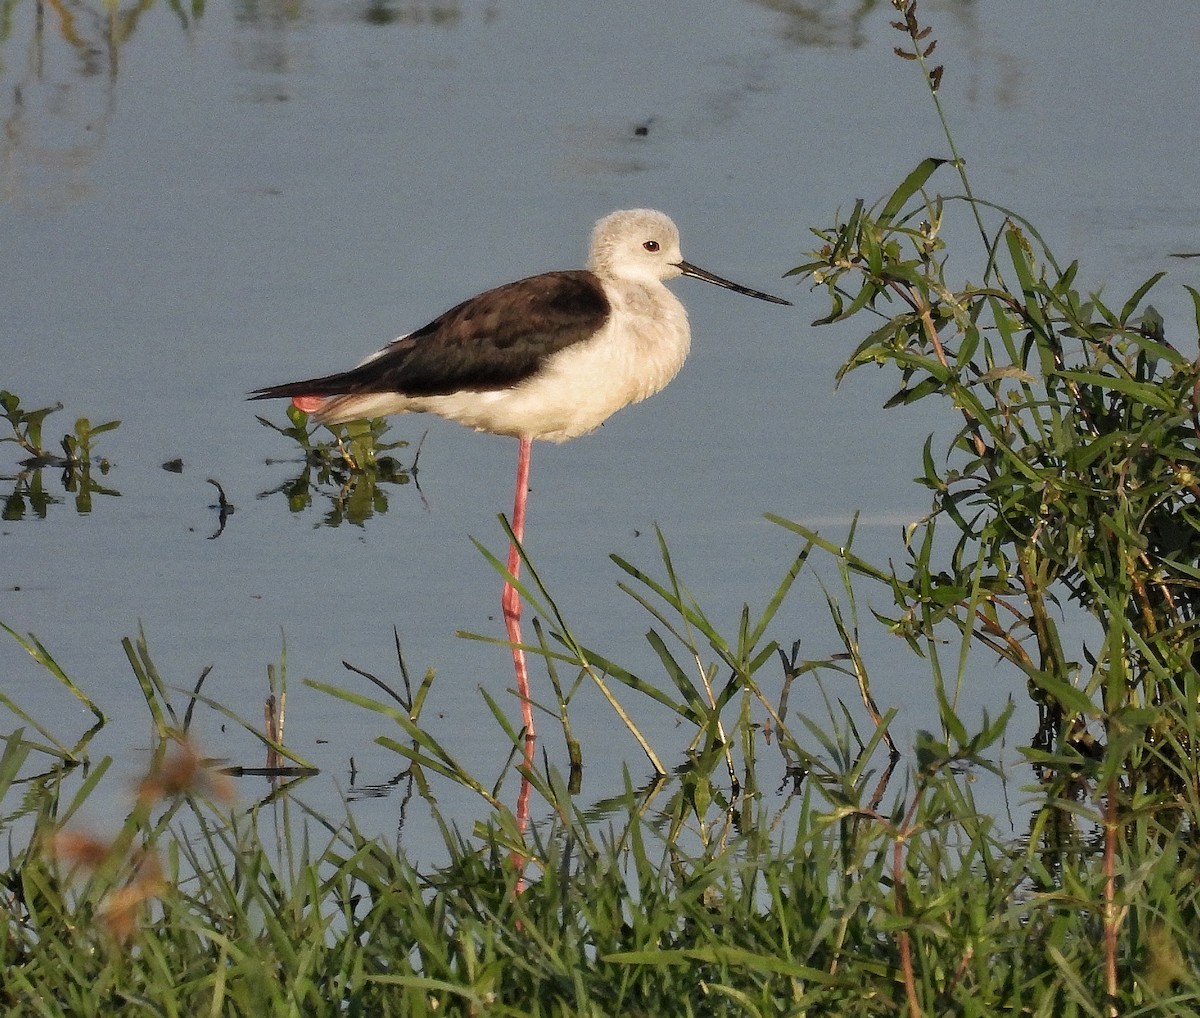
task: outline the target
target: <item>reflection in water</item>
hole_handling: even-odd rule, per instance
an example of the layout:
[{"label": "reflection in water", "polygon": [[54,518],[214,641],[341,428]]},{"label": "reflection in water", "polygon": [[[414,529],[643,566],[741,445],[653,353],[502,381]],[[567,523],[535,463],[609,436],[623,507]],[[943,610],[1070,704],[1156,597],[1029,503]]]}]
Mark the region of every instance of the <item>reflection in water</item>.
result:
[{"label": "reflection in water", "polygon": [[[858,48],[866,44],[872,31],[877,31],[883,24],[876,12],[896,14],[891,4],[883,0],[773,0],[750,0],[758,7],[782,15],[785,20],[779,37],[794,46]],[[953,18],[966,30],[969,37],[976,35],[979,27],[974,3],[970,0],[930,0],[924,7]],[[867,18],[874,18],[868,27]]]},{"label": "reflection in water", "polygon": [[[120,497],[120,491],[103,486],[92,474],[92,464],[59,460],[52,463],[23,469],[14,475],[0,475],[0,481],[13,482],[13,488],[5,499],[1,516],[6,521],[16,521],[26,518],[31,512],[37,519],[46,519],[51,505],[61,504],[66,500],[46,491],[43,474],[46,466],[63,468],[60,480],[64,492],[74,496],[75,512],[81,516],[92,512],[94,495]],[[110,465],[107,460],[100,460],[97,465],[101,474],[107,474]]]},{"label": "reflection in water", "polygon": [[[0,193],[5,201],[23,201],[61,207],[85,199],[91,192],[85,172],[104,147],[115,108],[115,89],[122,45],[134,35],[142,15],[153,6],[153,0],[140,0],[127,6],[104,2],[94,5],[68,0],[33,0],[6,8],[7,30],[0,39],[5,45],[0,51],[5,109],[0,145]],[[187,31],[202,7],[187,11],[175,4],[172,9]]]},{"label": "reflection in water", "polygon": [[208,477],[207,482],[215,487],[218,493],[218,502],[209,507],[218,511],[218,525],[216,531],[207,539],[212,540],[222,536],[229,518],[237,509],[227,498],[224,489],[218,481]]},{"label": "reflection in water", "polygon": [[863,29],[864,20],[880,6],[879,0],[854,0],[850,4],[839,0],[823,0],[805,3],[792,0],[752,0],[757,6],[784,15],[786,20],[781,36],[786,42],[799,46],[841,47],[858,48],[866,42],[867,36]]},{"label": "reflection in water", "polygon": [[[889,3],[879,0],[749,0],[757,6],[782,16],[778,37],[794,47],[859,49],[878,36],[888,13],[897,16]],[[961,34],[957,44],[967,56],[962,69],[966,71],[966,101],[973,107],[989,101],[1002,109],[1019,108],[1025,69],[1019,56],[996,48],[994,39],[986,33],[979,17],[979,5],[971,0],[929,0],[921,6],[926,13],[933,13],[940,22],[952,20]]]},{"label": "reflection in water", "polygon": [[[234,53],[239,65],[251,71],[273,75],[282,75],[307,66],[313,60],[311,39],[305,41],[292,30],[307,23],[305,5],[299,0],[239,0],[233,10],[240,31],[234,36]],[[239,97],[254,102],[284,101],[292,97],[274,80],[256,86],[253,92]]]},{"label": "reflection in water", "polygon": [[[336,527],[346,522],[363,528],[367,520],[389,510],[388,486],[415,483],[420,449],[419,444],[411,465],[406,467],[387,452],[409,446],[407,441],[387,442],[383,440],[390,427],[385,419],[377,419],[327,427],[319,425],[309,426],[307,416],[293,407],[288,407],[289,427],[282,427],[260,416],[258,421],[295,443],[301,455],[299,472],[276,487],[260,493],[257,497],[263,499],[279,494],[285,495],[290,513],[301,513],[310,509],[319,498],[328,507],[317,525]],[[330,434],[331,439],[313,441],[318,432]]]},{"label": "reflection in water", "polygon": [[[153,0],[87,3],[76,0],[16,0],[6,7],[0,34],[0,116],[4,120],[0,141],[0,200],[60,208],[86,200],[92,195],[88,171],[104,149],[117,104],[117,85],[122,47],[133,39],[143,16],[155,6]],[[245,30],[238,37],[238,60],[245,68],[284,75],[308,64],[311,58],[311,39],[298,48],[293,28],[308,21],[311,7],[302,0],[239,0],[234,15]],[[354,7],[354,18],[368,24],[452,27],[460,23],[463,13],[458,2],[422,3],[363,0]],[[204,14],[204,0],[191,0],[190,4],[174,0],[165,8],[187,35]],[[276,84],[250,97],[257,101],[278,101],[289,97]],[[497,14],[491,3],[484,8],[483,17],[490,22]]]},{"label": "reflection in water", "polygon": [[[300,0],[238,0],[233,11],[241,30],[235,39],[237,63],[249,70],[276,75],[293,73],[316,62],[316,43],[312,35],[297,31],[319,23],[349,20],[375,26],[397,26],[438,29],[456,28],[463,23],[463,6],[454,0],[443,2],[403,2],[399,0],[358,0],[348,5],[321,5]],[[291,94],[277,81],[248,97],[253,101],[285,101]],[[480,8],[472,4],[472,12],[478,11],[483,23],[490,23],[499,15],[495,4],[487,3]]]},{"label": "reflection in water", "polygon": [[460,4],[454,3],[395,3],[388,0],[367,0],[362,19],[371,24],[390,24],[394,23],[424,25],[431,25],[437,27],[453,27],[461,21],[462,13]]},{"label": "reflection in water", "polygon": [[23,519],[31,512],[39,519],[45,519],[52,504],[60,504],[64,500],[47,491],[44,482],[44,470],[62,469],[61,484],[64,492],[74,494],[76,512],[81,515],[91,513],[93,495],[120,496],[118,491],[102,486],[93,476],[93,467],[101,475],[107,475],[111,465],[105,457],[93,457],[92,446],[95,436],[118,428],[120,421],[111,421],[93,426],[87,417],[77,419],[73,432],[64,435],[60,444],[64,455],[51,452],[44,447],[42,434],[45,418],[63,408],[61,403],[32,410],[22,406],[19,397],[5,390],[0,390],[0,415],[12,428],[12,435],[0,438],[0,443],[13,443],[27,455],[17,463],[17,474],[0,475],[0,481],[14,482],[13,490],[4,501],[2,516],[7,522]]}]

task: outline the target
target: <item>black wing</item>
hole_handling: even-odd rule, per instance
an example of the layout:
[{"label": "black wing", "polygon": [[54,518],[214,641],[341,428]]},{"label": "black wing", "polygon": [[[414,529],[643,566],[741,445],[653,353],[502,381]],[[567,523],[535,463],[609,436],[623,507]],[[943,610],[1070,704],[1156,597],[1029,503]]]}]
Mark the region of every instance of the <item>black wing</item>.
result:
[{"label": "black wing", "polygon": [[547,272],[487,291],[451,309],[416,332],[393,342],[378,356],[346,372],[254,390],[251,399],[309,395],[319,396],[361,393],[396,392],[411,396],[442,395],[457,391],[498,389],[513,385],[535,373],[548,356],[595,335],[612,311],[599,279],[588,270]]}]

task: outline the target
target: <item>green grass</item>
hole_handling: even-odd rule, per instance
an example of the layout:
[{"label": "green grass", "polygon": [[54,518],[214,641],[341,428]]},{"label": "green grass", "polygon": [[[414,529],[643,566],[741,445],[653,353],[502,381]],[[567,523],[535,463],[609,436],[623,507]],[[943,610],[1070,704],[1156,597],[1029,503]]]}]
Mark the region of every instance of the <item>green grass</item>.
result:
[{"label": "green grass", "polygon": [[[166,737],[121,830],[102,842],[78,831],[73,816],[105,774],[104,760],[68,802],[60,774],[29,777],[32,748],[15,732],[0,759],[0,802],[38,803],[36,832],[12,852],[4,871],[3,1003],[28,1014],[780,1014],[994,1013],[1010,1009],[1034,1014],[1189,1013],[1195,1009],[1196,850],[1184,802],[1171,814],[1148,802],[1117,821],[1096,788],[1068,802],[1046,795],[1038,836],[1024,846],[1004,839],[972,800],[973,770],[1005,729],[1004,718],[952,748],[929,735],[879,802],[879,772],[853,756],[858,746],[847,723],[822,718],[830,751],[815,750],[807,776],[783,799],[760,789],[777,781],[779,763],[738,754],[739,798],[731,797],[723,752],[696,755],[677,778],[610,799],[595,821],[553,768],[529,774],[543,821],[526,828],[498,801],[468,835],[443,824],[445,860],[422,872],[354,827],[352,818],[315,816],[285,798],[284,844],[224,801],[224,788]],[[395,742],[414,762],[414,786],[427,790],[458,765],[404,727]],[[1116,993],[1106,987],[1106,931],[1116,932]],[[728,734],[736,747],[762,746],[739,718]],[[831,767],[849,751],[853,767]]]},{"label": "green grass", "polygon": [[[321,685],[402,759],[444,842],[440,863],[419,868],[356,829],[352,816],[318,816],[282,791],[278,828],[229,804],[227,785],[186,740],[200,685],[177,710],[142,636],[124,644],[152,720],[158,749],[118,831],[99,839],[75,820],[110,765],[6,697],[1,703],[19,722],[0,752],[1,1005],[27,1015],[924,1015],[1194,1015],[1200,1002],[1200,902],[1197,597],[1200,580],[1200,370],[1147,301],[1158,275],[1119,302],[1077,292],[1075,263],[1062,268],[1028,221],[974,196],[941,103],[942,73],[914,4],[895,0],[901,54],[922,73],[946,130],[947,160],[925,159],[885,198],[815,231],[819,247],[794,271],[830,297],[822,322],[869,320],[842,373],[873,363],[896,373],[895,406],[929,399],[944,405],[949,428],[912,453],[932,502],[884,566],[861,558],[850,535],[835,541],[798,521],[770,517],[798,538],[768,597],[724,632],[689,592],[660,533],[657,562],[618,561],[625,591],[647,612],[654,673],[621,664],[622,651],[585,647],[528,560],[522,594],[537,622],[529,652],[569,751],[563,761],[528,753],[503,704],[488,702],[513,753],[501,774],[473,774],[420,721],[436,694],[431,673],[414,685],[401,660],[401,690],[377,679],[378,697]],[[577,771],[589,748],[569,722],[573,694],[594,684],[641,745],[657,779],[596,804],[579,796]],[[927,667],[936,716],[910,747],[891,740],[892,705],[876,705],[860,634],[874,625]],[[306,470],[371,494],[345,517],[361,520],[380,491],[375,424],[343,437],[338,453],[296,422],[280,431],[301,446]],[[1031,774],[1029,836],[1013,839],[972,798],[1002,746],[1018,746]],[[803,633],[779,639],[780,610],[802,573],[817,570],[840,648],[825,660],[802,659]],[[1034,733],[1014,731],[1012,705],[997,718],[967,716],[962,691],[981,676],[1031,698],[1042,721]],[[477,796],[480,820],[467,832],[442,818],[436,795],[449,782]],[[667,755],[638,719],[652,705],[687,734],[684,752]],[[92,701],[37,639],[10,632],[53,678],[89,706]],[[948,251],[942,236],[950,216],[963,216],[979,247]],[[11,396],[4,404],[16,432],[28,438],[41,427]],[[853,682],[862,709],[826,692]],[[510,800],[520,782],[533,798],[527,813]],[[276,735],[256,732],[271,751],[290,757]]]}]

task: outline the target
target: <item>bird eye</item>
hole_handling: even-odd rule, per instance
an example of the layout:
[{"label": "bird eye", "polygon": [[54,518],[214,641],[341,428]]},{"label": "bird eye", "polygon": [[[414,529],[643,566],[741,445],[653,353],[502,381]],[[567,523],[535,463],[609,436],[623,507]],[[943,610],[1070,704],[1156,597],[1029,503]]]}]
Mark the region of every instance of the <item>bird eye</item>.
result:
[{"label": "bird eye", "polygon": [[660,243],[654,240],[648,240],[643,243],[643,248],[649,252],[654,253],[660,251]]}]

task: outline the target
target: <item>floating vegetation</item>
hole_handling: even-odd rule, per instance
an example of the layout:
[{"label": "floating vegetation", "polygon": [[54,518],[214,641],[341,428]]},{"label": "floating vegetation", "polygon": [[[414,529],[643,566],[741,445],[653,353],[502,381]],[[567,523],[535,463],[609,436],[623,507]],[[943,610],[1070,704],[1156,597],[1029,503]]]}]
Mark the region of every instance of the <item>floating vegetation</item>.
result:
[{"label": "floating vegetation", "polygon": [[299,471],[281,484],[258,495],[261,500],[282,494],[291,513],[303,513],[324,504],[324,513],[316,525],[333,526],[348,523],[361,527],[375,515],[388,512],[390,488],[415,483],[420,452],[419,444],[410,466],[404,466],[391,452],[409,447],[408,441],[386,441],[390,426],[384,418],[331,426],[311,424],[308,415],[290,405],[286,412],[290,424],[282,426],[258,415],[260,423],[293,442],[300,456],[290,460],[269,460],[271,464],[283,462],[300,464]]},{"label": "floating vegetation", "polygon": [[116,429],[121,423],[113,420],[94,426],[86,416],[76,419],[73,431],[63,435],[59,444],[62,454],[47,449],[43,443],[43,428],[46,417],[63,409],[62,403],[30,410],[22,407],[18,396],[6,390],[0,390],[0,414],[9,424],[13,434],[0,436],[0,443],[15,443],[25,455],[17,463],[19,470],[14,474],[0,474],[0,481],[11,482],[14,487],[4,501],[2,518],[7,521],[19,520],[31,514],[37,518],[45,518],[51,506],[64,503],[65,499],[47,490],[44,474],[47,470],[61,471],[60,482],[64,495],[72,495],[76,512],[82,515],[92,512],[94,496],[118,497],[121,493],[100,483],[95,475],[106,476],[112,467],[109,459],[94,454],[93,443],[96,436]]}]

